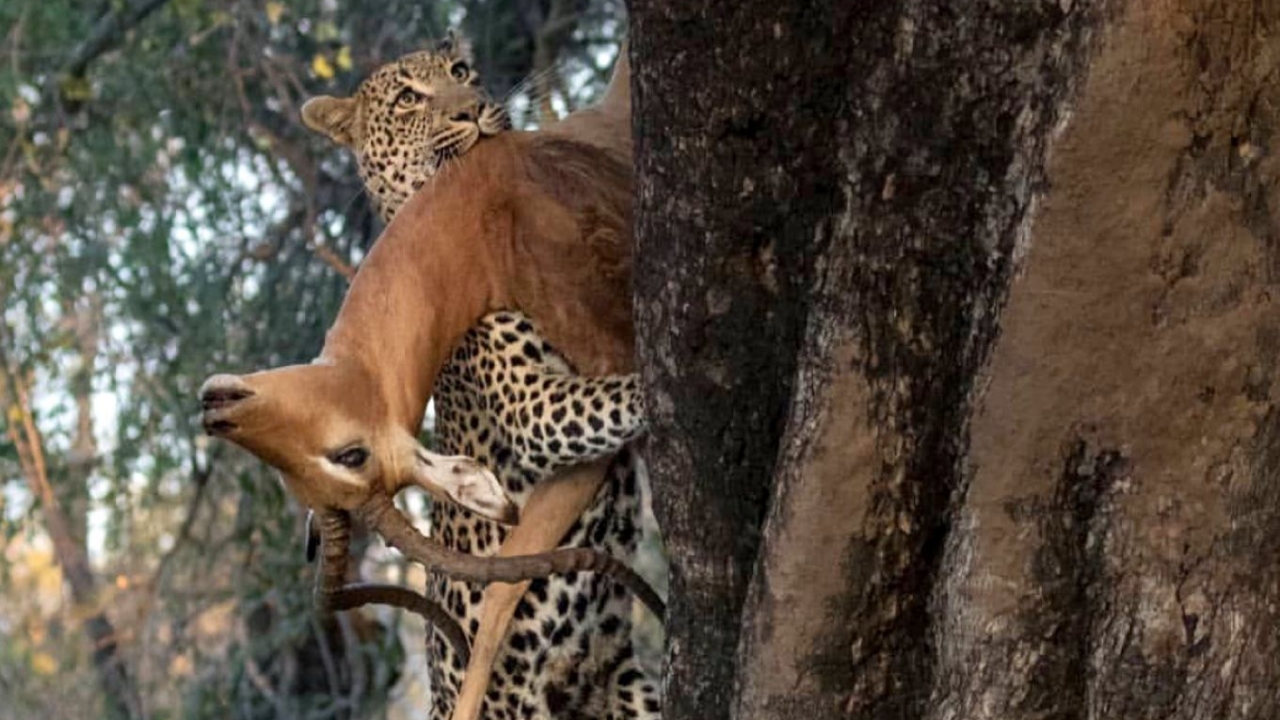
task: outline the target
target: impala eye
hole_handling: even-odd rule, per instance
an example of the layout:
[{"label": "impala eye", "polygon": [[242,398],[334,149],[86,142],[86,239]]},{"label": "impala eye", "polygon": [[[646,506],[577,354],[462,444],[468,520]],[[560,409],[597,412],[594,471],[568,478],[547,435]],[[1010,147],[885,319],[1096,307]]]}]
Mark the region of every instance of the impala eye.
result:
[{"label": "impala eye", "polygon": [[450,69],[451,76],[457,81],[462,82],[468,78],[470,73],[470,69],[467,63],[462,61],[459,61],[452,65]]},{"label": "impala eye", "polygon": [[368,450],[362,447],[357,446],[342,450],[334,454],[329,457],[330,461],[336,464],[353,470],[361,468],[367,461],[370,454]]},{"label": "impala eye", "polygon": [[416,105],[421,102],[424,98],[422,94],[410,88],[404,88],[396,98],[395,103],[398,107],[410,107]]}]

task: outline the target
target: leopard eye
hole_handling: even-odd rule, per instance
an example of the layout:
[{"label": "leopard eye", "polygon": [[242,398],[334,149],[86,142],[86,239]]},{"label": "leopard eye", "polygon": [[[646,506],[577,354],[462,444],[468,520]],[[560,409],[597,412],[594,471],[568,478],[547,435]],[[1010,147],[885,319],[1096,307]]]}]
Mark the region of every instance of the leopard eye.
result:
[{"label": "leopard eye", "polygon": [[410,107],[418,104],[424,97],[422,94],[410,88],[405,88],[400,92],[396,98],[395,103],[398,107]]},{"label": "leopard eye", "polygon": [[370,455],[368,450],[359,446],[354,446],[339,451],[329,456],[330,461],[336,464],[353,470],[361,468],[367,461]]},{"label": "leopard eye", "polygon": [[460,61],[453,64],[450,69],[451,76],[456,80],[461,82],[466,80],[469,77],[470,69],[467,63],[463,61]]}]

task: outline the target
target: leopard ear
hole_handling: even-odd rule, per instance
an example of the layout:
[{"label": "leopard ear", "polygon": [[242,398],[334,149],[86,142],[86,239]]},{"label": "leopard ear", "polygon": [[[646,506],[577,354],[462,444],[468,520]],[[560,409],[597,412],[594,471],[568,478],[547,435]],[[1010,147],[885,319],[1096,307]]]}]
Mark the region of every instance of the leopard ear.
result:
[{"label": "leopard ear", "polygon": [[302,120],[308,128],[327,136],[337,143],[346,146],[351,146],[354,142],[354,129],[357,103],[355,98],[340,98],[329,96],[320,96],[308,100],[301,109]]},{"label": "leopard ear", "polygon": [[461,60],[470,64],[474,63],[471,41],[459,31],[451,28],[447,32],[444,38],[437,43],[436,50],[454,60]]}]

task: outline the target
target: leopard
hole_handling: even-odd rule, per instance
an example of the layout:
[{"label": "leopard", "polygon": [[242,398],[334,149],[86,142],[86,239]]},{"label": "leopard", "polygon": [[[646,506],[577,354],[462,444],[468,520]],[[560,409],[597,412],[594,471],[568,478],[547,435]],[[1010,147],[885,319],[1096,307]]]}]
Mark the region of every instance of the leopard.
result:
[{"label": "leopard", "polygon": [[[568,531],[561,547],[590,547],[628,561],[634,557],[642,532],[639,517],[644,492],[638,456],[630,446],[647,429],[637,375],[582,377],[539,333],[533,320],[515,311],[490,314],[466,335],[439,379],[433,396],[439,445],[445,451],[469,456],[491,469],[517,506],[523,506],[536,486],[559,468],[614,455],[606,480],[594,502]],[[534,581],[516,608],[505,650],[497,657],[481,716],[491,720],[526,718],[577,718],[597,720],[659,717],[658,689],[642,669],[631,641],[631,597],[620,583],[600,574],[574,573]],[[443,545],[482,556],[493,555],[506,537],[507,527],[455,504],[434,504],[430,521]],[[438,632],[429,647],[434,718],[449,718],[462,679],[463,663]],[[429,591],[460,624],[470,640],[478,630],[483,587],[438,576]]]},{"label": "leopard", "polygon": [[414,52],[376,68],[359,86],[351,97],[318,96],[307,101],[302,108],[302,120],[307,127],[350,149],[356,157],[359,174],[382,220],[388,223],[401,205],[444,167],[448,161],[464,154],[482,139],[513,128],[505,104],[496,101],[484,90],[474,64],[469,40],[453,30],[430,49]]},{"label": "leopard", "polygon": [[[563,467],[614,455],[597,498],[564,537],[561,547],[591,547],[627,561],[633,558],[643,531],[639,519],[644,497],[643,462],[630,446],[647,429],[637,375],[584,377],[540,334],[533,319],[512,310],[490,314],[466,334],[438,378],[433,394],[436,444],[441,452],[470,456],[490,468],[518,507],[524,505],[535,486]],[[621,584],[599,574],[574,573],[532,582],[519,604],[486,693],[481,716],[489,720],[528,718],[654,719],[659,717],[659,688],[639,663],[631,638],[631,598]],[[351,98],[316,98],[303,107],[306,124],[353,151],[367,190],[386,222],[411,195],[482,139],[511,128],[508,114],[481,89],[465,39],[453,32],[432,50],[412,54],[376,69]],[[431,531],[446,547],[483,556],[494,555],[509,533],[505,526],[450,503],[432,504]],[[433,630],[428,645],[433,720],[450,718],[466,666],[441,633]],[[427,593],[458,621],[470,643],[478,633],[483,587],[438,576],[430,581]]]}]

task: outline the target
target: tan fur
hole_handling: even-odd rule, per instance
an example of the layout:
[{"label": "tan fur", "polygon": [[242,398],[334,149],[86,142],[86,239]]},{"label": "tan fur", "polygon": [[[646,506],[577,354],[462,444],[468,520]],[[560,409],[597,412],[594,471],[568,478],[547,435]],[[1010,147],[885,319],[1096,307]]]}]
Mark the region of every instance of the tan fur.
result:
[{"label": "tan fur", "polygon": [[[355,494],[314,461],[352,437],[366,439],[372,449],[380,481],[391,492],[399,487],[395,457],[384,449],[405,433],[416,434],[437,375],[458,339],[488,311],[516,308],[537,319],[544,335],[588,375],[630,371],[634,339],[630,313],[631,179],[629,118],[619,108],[629,106],[628,67],[623,55],[604,103],[538,133],[507,132],[479,143],[403,206],[360,268],[316,363],[245,375],[235,380],[253,393],[251,402],[224,409],[218,417],[232,427],[219,432],[284,471],[292,491],[310,507],[351,507]],[[604,481],[602,463],[569,471],[569,478],[539,486],[502,555],[553,549]],[[477,713],[497,648],[505,636],[520,586],[503,586],[486,593],[485,618],[458,706]]]},{"label": "tan fur", "polygon": [[515,307],[539,319],[544,335],[589,374],[630,370],[633,339],[629,310],[630,176],[621,167],[594,177],[583,171],[552,171],[547,163],[583,168],[608,160],[606,151],[532,133],[509,132],[481,144],[456,163],[446,182],[432,183],[403,207],[360,267],[318,359],[310,365],[285,367],[235,378],[253,397],[217,410],[217,420],[227,424],[216,432],[246,447],[293,478],[295,492],[310,506],[351,507],[341,482],[336,483],[314,462],[347,441],[366,441],[376,461],[383,462],[382,480],[390,492],[399,487],[391,476],[399,463],[388,450],[403,434],[416,435],[434,382],[452,347],[467,329],[490,311]]},{"label": "tan fur", "polygon": [[577,141],[610,147],[625,154],[629,161],[631,154],[631,102],[628,46],[625,42],[619,52],[612,78],[600,103],[572,114],[560,121],[543,128],[546,134],[570,138]]}]

